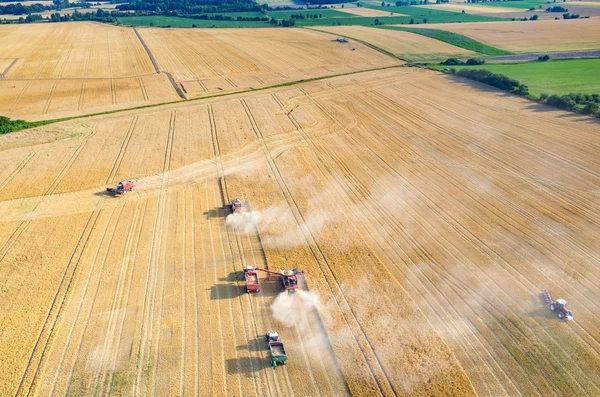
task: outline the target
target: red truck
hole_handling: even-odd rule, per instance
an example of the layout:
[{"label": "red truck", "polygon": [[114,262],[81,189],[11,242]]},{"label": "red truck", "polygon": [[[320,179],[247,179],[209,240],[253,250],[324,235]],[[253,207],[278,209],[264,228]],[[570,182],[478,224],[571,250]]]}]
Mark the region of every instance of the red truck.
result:
[{"label": "red truck", "polygon": [[247,293],[254,292],[259,292],[260,290],[258,275],[254,267],[248,265],[244,270],[244,276],[246,284],[246,289]]},{"label": "red truck", "polygon": [[126,180],[121,182],[117,184],[116,188],[107,188],[106,191],[108,192],[119,196],[124,194],[128,191],[132,191],[134,189],[135,183],[134,181]]}]

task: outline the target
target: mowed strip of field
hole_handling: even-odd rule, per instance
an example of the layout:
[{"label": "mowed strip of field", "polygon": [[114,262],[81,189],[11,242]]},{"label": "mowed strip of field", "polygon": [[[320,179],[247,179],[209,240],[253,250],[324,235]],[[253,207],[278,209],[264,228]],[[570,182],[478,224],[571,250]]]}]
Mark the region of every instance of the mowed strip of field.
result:
[{"label": "mowed strip of field", "polygon": [[217,93],[263,87],[293,81],[394,65],[400,62],[358,43],[352,47],[337,42],[330,35],[301,29],[193,29],[164,29],[140,28],[138,30],[156,59],[160,69],[171,73],[176,81],[181,84],[187,97],[195,97]]},{"label": "mowed strip of field", "polygon": [[[452,56],[461,57],[474,56],[476,53],[438,40],[404,31],[386,30],[374,28],[358,26],[337,26],[335,27],[318,27],[319,30],[326,31],[334,34],[364,41],[375,46],[383,49],[403,59],[412,61],[417,60],[421,61],[430,60],[445,59]],[[353,41],[352,45],[357,44]]]},{"label": "mowed strip of field", "polygon": [[510,51],[519,52],[549,52],[595,50],[600,49],[600,25],[595,17],[587,19],[553,20],[536,21],[532,23],[522,23],[518,21],[479,23],[442,24],[415,25],[410,27],[441,29],[461,34],[486,44]]},{"label": "mowed strip of field", "polygon": [[[11,347],[0,350],[1,394],[33,391],[39,394],[198,394],[198,390],[213,394],[340,395],[344,394],[485,395],[598,394],[599,319],[595,314],[599,294],[598,265],[598,124],[588,118],[534,106],[527,101],[429,71],[402,68],[335,78],[262,92],[68,122],[40,129],[78,133],[73,139],[35,145],[29,130],[1,137],[8,147],[0,158],[0,261],[3,274],[0,345]],[[305,271],[310,290],[321,297],[316,313],[295,301],[290,306],[299,321],[277,320],[268,309],[280,289],[263,278],[264,292],[248,296],[234,273],[249,263],[276,269],[292,266]],[[270,328],[280,329],[290,353],[288,366],[270,370],[261,334]],[[249,221],[226,226],[221,202],[236,196],[250,201],[258,214]],[[567,300],[577,320],[562,324],[543,304],[539,294],[542,287]],[[95,193],[123,178],[138,178],[138,189],[119,199]]]}]

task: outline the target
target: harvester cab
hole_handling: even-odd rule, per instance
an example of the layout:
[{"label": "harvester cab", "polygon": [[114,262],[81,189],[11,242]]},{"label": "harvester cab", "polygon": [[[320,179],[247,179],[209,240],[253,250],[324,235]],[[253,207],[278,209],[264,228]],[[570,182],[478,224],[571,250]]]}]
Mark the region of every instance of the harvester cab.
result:
[{"label": "harvester cab", "polygon": [[266,335],[265,338],[267,342],[266,343],[279,341],[279,336],[278,332],[271,330],[269,330]]},{"label": "harvester cab", "polygon": [[236,198],[229,204],[224,205],[223,208],[227,210],[231,210],[234,214],[237,213],[245,212],[249,211],[249,203],[247,202],[242,202],[240,199]]},{"label": "harvester cab", "polygon": [[548,291],[543,289],[542,295],[545,302],[551,311],[556,312],[559,319],[573,320],[573,313],[566,307],[567,303],[565,299],[558,299],[553,301]]},{"label": "harvester cab", "polygon": [[566,307],[567,302],[563,299],[557,299],[557,300],[551,303],[550,305],[550,309],[554,312],[556,312],[559,319],[563,319],[572,320],[573,316],[572,312],[568,309]]}]

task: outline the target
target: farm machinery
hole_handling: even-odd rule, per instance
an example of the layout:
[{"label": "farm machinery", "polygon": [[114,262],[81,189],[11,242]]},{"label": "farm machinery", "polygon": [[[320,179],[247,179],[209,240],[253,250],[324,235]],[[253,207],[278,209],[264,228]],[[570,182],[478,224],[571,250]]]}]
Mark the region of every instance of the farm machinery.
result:
[{"label": "farm machinery", "polygon": [[124,195],[127,191],[131,191],[134,189],[135,183],[134,181],[126,180],[118,183],[115,188],[107,188],[106,191],[115,195],[119,196]]},{"label": "farm machinery", "polygon": [[573,320],[573,315],[571,311],[566,307],[567,302],[563,299],[558,299],[553,301],[548,291],[543,289],[542,295],[546,304],[550,310],[556,313],[559,319]]},{"label": "farm machinery", "polygon": [[250,208],[248,202],[242,202],[240,199],[236,198],[230,202],[232,203],[226,204],[222,207],[223,209],[232,211],[234,214],[237,213],[249,212]]},{"label": "farm machinery", "polygon": [[299,272],[298,269],[284,269],[279,271],[279,272],[266,269],[251,267],[253,266],[247,266],[244,270],[244,276],[246,284],[246,292],[258,292],[260,289],[258,278],[257,271],[261,271],[269,274],[269,281],[280,281],[285,291],[289,293],[294,293],[299,286],[298,279],[304,276],[304,274]]},{"label": "farm machinery", "polygon": [[287,355],[283,343],[279,337],[278,331],[269,330],[265,336],[265,339],[271,355],[271,363],[274,369],[277,367],[277,364],[286,364],[287,360]]},{"label": "farm machinery", "polygon": [[260,290],[258,275],[255,269],[251,266],[247,266],[244,270],[244,277],[246,285],[246,289],[247,293],[254,292],[259,292]]}]

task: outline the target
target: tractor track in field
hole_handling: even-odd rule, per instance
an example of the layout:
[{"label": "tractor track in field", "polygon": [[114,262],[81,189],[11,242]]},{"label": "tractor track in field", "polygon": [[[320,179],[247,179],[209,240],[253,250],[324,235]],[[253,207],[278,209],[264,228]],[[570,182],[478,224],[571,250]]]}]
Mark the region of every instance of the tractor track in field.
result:
[{"label": "tractor track in field", "polygon": [[[230,197],[228,191],[221,150],[212,108],[209,104],[209,113],[213,138],[213,148],[215,156],[215,163],[217,170],[217,175],[221,175],[220,178],[223,184],[222,189],[222,198],[230,203]],[[269,382],[269,372],[267,371],[266,375],[267,379],[266,383],[269,388],[269,393],[271,396],[273,392],[270,388],[270,384],[274,383],[277,395],[285,394],[293,396],[294,392],[291,380],[287,369],[284,365],[281,371],[284,372],[285,385],[282,385],[278,376],[272,376],[273,380]],[[244,252],[243,245],[240,241],[240,236],[236,230],[229,231],[229,227],[222,225],[227,235],[226,239],[229,243],[230,254],[235,264],[235,251],[232,241],[235,240],[240,262],[242,269],[247,262]],[[248,299],[251,312],[252,323],[256,336],[261,335],[258,324],[261,320],[257,315],[257,310],[252,302],[252,298],[248,294]],[[255,227],[257,238],[257,242],[261,251],[260,257],[265,261],[263,266],[268,268],[261,243],[258,235],[258,231]],[[257,345],[260,357],[259,368],[269,355]],[[306,367],[312,379],[314,379],[310,366]],[[246,336],[246,344],[250,345],[248,338]],[[253,261],[256,261],[256,256],[252,255]],[[235,272],[240,270],[232,268]],[[319,389],[315,391],[320,395]],[[237,300],[241,303],[241,297]],[[258,374],[262,374],[261,370]]]},{"label": "tractor track in field", "polygon": [[[382,395],[396,395],[388,376],[382,366],[370,342],[366,337],[365,331],[358,321],[356,316],[342,292],[339,295],[334,292],[335,289],[341,291],[341,287],[324,253],[312,233],[306,226],[306,222],[302,213],[272,156],[266,144],[262,134],[244,101],[243,105],[253,130],[260,142],[269,166],[277,184],[289,207],[305,239],[311,253],[319,267],[328,285],[335,302],[343,315],[348,327],[352,332],[354,338],[361,351],[375,381],[379,390]],[[367,356],[372,355],[378,367],[376,372]],[[364,351],[363,340],[369,347],[369,353]],[[380,371],[383,375],[383,380],[380,380],[375,373]],[[350,325],[351,322],[356,324],[357,330]],[[347,309],[343,310],[342,305]]]},{"label": "tractor track in field", "polygon": [[[51,343],[54,329],[58,322],[68,296],[86,247],[101,212],[101,202],[99,202],[97,209],[89,217],[64,272],[56,293],[35,344],[15,395],[18,396],[24,394],[28,396],[34,391],[38,374],[44,363],[44,359],[47,349]],[[39,355],[39,359],[35,365],[34,363],[36,355]],[[51,319],[53,311],[56,311],[55,318]],[[31,380],[27,387],[26,383],[31,376]],[[33,371],[33,366],[36,366],[34,371],[30,376],[30,371]]]},{"label": "tractor track in field", "polygon": [[[69,394],[72,384],[72,379],[74,374],[77,370],[76,366],[77,360],[81,355],[81,351],[84,344],[84,338],[88,329],[94,304],[96,303],[100,284],[100,280],[92,282],[94,271],[97,265],[100,267],[99,272],[101,274],[105,266],[107,257],[114,240],[114,234],[116,233],[118,222],[110,222],[116,212],[118,213],[117,220],[120,216],[124,207],[113,207],[111,214],[106,221],[106,225],[104,228],[100,237],[100,241],[95,252],[85,284],[85,289],[80,301],[78,308],[78,319],[80,316],[80,312],[84,304],[84,299],[91,284],[93,298],[89,302],[89,307],[84,308],[89,311],[84,315],[85,321],[82,331],[73,356],[73,360],[67,373],[69,374],[66,384],[66,394]],[[72,337],[72,332],[75,327],[75,321],[68,337],[67,343],[60,359],[63,360]],[[105,210],[100,210],[98,217],[100,217]],[[57,370],[56,380],[60,376]]]},{"label": "tractor track in field", "polygon": [[[220,202],[221,206],[225,204],[223,201],[230,202],[226,179],[225,175],[221,149],[217,134],[216,123],[213,112],[212,105],[208,104],[207,108],[209,119],[215,166],[220,190],[220,196],[216,203]],[[256,335],[259,333],[255,314],[256,312],[252,304],[251,300],[249,300],[251,313],[252,324]],[[270,388],[270,384],[275,384],[278,389],[280,387],[276,377],[273,377],[274,382],[269,382],[267,374],[267,379],[266,383],[269,391],[269,395],[273,395]],[[234,252],[232,246],[228,228],[224,225],[227,233],[227,237],[230,247],[230,253],[232,256],[232,262],[234,259]],[[264,361],[264,354],[261,349],[257,349],[261,361]],[[246,345],[250,344],[246,327],[244,325],[244,329],[246,334]],[[254,378],[255,386],[258,389],[256,385],[256,381]],[[260,361],[258,364],[260,369]],[[254,374],[254,369],[251,370]]]},{"label": "tractor track in field", "polygon": [[[0,193],[4,188],[5,186],[9,184],[20,171],[34,158],[37,153],[34,151],[32,151],[28,153],[28,154],[22,161],[18,163],[14,170],[6,177],[2,183],[0,183]],[[2,252],[2,248],[0,248],[0,252]]]},{"label": "tractor track in field", "polygon": [[133,116],[131,123],[125,136],[114,163],[104,184],[109,184],[116,176],[120,167],[125,154],[128,148],[129,144],[137,123],[139,116]]},{"label": "tractor track in field", "polygon": [[[92,377],[92,390],[99,391],[101,396],[106,388],[106,380],[109,370],[105,363],[116,363],[119,340],[115,340],[117,332],[119,318],[121,315],[119,307],[123,307],[127,308],[127,304],[123,305],[123,296],[129,268],[132,261],[132,257],[135,258],[136,237],[138,236],[138,222],[141,227],[143,220],[139,221],[141,201],[137,201],[135,207],[134,213],[130,223],[123,254],[120,269],[118,269],[119,275],[116,288],[112,302],[100,358],[101,365],[99,365]],[[121,327],[122,328],[124,321],[120,321]]]},{"label": "tractor track in field", "polygon": [[20,58],[15,58],[4,70],[1,74],[0,72],[0,79],[4,79],[6,75],[10,70],[16,63]]},{"label": "tractor track in field", "polygon": [[[557,347],[558,345],[560,349],[560,344],[557,343]],[[574,378],[573,380],[577,383],[577,382]],[[514,333],[510,333],[510,332],[509,330],[509,334],[512,334]],[[542,356],[546,356],[542,354],[541,356],[544,357]],[[440,266],[441,268],[441,265]],[[563,351],[564,353],[564,350]],[[566,355],[566,352],[565,353]]]}]

